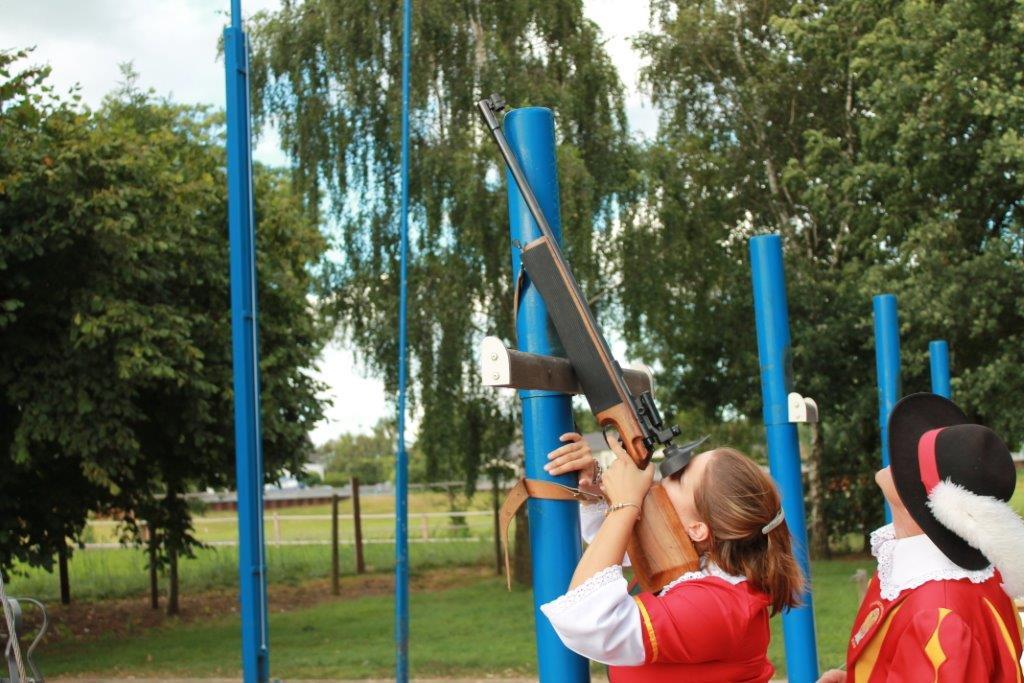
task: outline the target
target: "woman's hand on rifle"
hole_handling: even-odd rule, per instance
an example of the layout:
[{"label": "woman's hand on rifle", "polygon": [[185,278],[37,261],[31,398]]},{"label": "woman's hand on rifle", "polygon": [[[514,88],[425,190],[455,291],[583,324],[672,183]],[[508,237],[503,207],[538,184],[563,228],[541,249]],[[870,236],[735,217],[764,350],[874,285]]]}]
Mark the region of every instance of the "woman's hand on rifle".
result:
[{"label": "woman's hand on rifle", "polygon": [[627,455],[621,455],[603,472],[601,488],[609,502],[606,518],[578,564],[569,588],[575,588],[600,571],[610,566],[621,563],[635,523],[640,516],[643,500],[653,481],[655,467],[651,464],[644,470],[639,470]]},{"label": "woman's hand on rifle", "polygon": [[614,462],[603,472],[601,487],[611,507],[610,511],[618,507],[627,506],[635,509],[635,514],[639,516],[643,501],[653,483],[654,475],[654,467],[652,463],[642,470],[638,469],[631,459],[624,452],[619,454]]},{"label": "woman's hand on rifle", "polygon": [[579,488],[586,492],[601,496],[601,490],[597,485],[596,479],[597,471],[597,463],[589,446],[584,438],[579,433],[571,432],[561,435],[560,440],[565,444],[547,454],[549,460],[544,469],[550,474],[555,476],[575,471],[579,473]]}]

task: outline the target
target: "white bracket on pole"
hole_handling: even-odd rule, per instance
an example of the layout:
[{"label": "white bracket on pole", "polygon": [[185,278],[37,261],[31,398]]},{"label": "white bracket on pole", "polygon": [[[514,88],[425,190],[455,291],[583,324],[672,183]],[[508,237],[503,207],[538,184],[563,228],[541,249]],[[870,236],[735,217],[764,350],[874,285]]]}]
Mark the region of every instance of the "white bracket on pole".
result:
[{"label": "white bracket on pole", "polygon": [[796,392],[791,392],[788,396],[788,420],[792,423],[817,423],[819,415],[818,407],[813,398],[805,397]]},{"label": "white bracket on pole", "polygon": [[[527,353],[506,347],[500,338],[491,336],[483,338],[480,347],[480,364],[481,382],[483,386],[552,391],[569,394],[582,394],[583,390],[570,363],[566,358]],[[629,390],[635,395],[653,390],[653,374],[648,367],[640,365],[623,369],[623,377]]]},{"label": "white bracket on pole", "polygon": [[486,386],[509,386],[511,378],[511,365],[508,350],[500,338],[493,336],[483,338],[480,348],[480,368],[482,384]]}]

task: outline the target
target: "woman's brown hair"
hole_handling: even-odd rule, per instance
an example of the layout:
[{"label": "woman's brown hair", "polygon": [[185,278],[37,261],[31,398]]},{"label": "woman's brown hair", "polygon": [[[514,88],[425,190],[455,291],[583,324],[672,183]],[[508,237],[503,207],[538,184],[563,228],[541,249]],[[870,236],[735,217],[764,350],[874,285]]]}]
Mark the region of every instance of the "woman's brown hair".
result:
[{"label": "woman's brown hair", "polygon": [[694,494],[695,508],[711,530],[707,548],[709,559],[729,574],[745,576],[754,587],[769,597],[773,614],[799,604],[805,579],[793,555],[790,533],[784,521],[766,534],[761,530],[779,514],[781,500],[774,482],[759,466],[741,452],[731,448],[718,448],[713,451]]}]

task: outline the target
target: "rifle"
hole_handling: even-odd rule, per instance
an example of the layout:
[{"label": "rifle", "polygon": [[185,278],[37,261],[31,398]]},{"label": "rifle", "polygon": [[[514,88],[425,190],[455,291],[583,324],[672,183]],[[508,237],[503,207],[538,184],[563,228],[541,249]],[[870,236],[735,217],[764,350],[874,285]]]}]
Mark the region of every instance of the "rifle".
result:
[{"label": "rifle", "polygon": [[[614,430],[628,455],[638,468],[646,468],[657,446],[663,447],[665,458],[659,467],[664,478],[687,467],[702,439],[682,445],[671,443],[681,432],[677,426],[665,426],[649,390],[634,398],[624,380],[621,368],[613,356],[580,289],[527,180],[501,129],[497,116],[506,106],[497,93],[478,102],[478,107],[526,204],[542,235],[522,247],[521,259],[524,269],[547,305],[550,317],[595,417],[605,433]],[[696,569],[699,559],[663,488],[656,484],[645,499],[641,515],[627,549],[637,577],[645,590],[656,591],[686,571]]]}]

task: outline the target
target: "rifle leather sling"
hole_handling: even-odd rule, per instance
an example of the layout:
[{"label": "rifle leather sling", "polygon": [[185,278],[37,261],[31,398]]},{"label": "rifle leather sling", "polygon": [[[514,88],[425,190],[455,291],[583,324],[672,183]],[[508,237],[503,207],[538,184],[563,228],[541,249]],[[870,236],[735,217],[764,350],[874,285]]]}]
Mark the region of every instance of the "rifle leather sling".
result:
[{"label": "rifle leather sling", "polygon": [[511,590],[511,577],[508,547],[508,531],[509,525],[519,509],[528,498],[573,501],[585,500],[594,501],[602,500],[602,497],[553,482],[522,478],[510,490],[500,509],[499,520],[507,586]]},{"label": "rifle leather sling", "polygon": [[539,291],[548,309],[549,317],[568,356],[592,411],[596,415],[628,400],[622,395],[615,379],[618,368],[605,366],[601,351],[605,342],[588,327],[587,314],[580,309],[580,303],[586,300],[575,281],[560,270],[557,249],[550,241],[542,237],[526,245],[521,254],[522,262],[531,282]]}]

